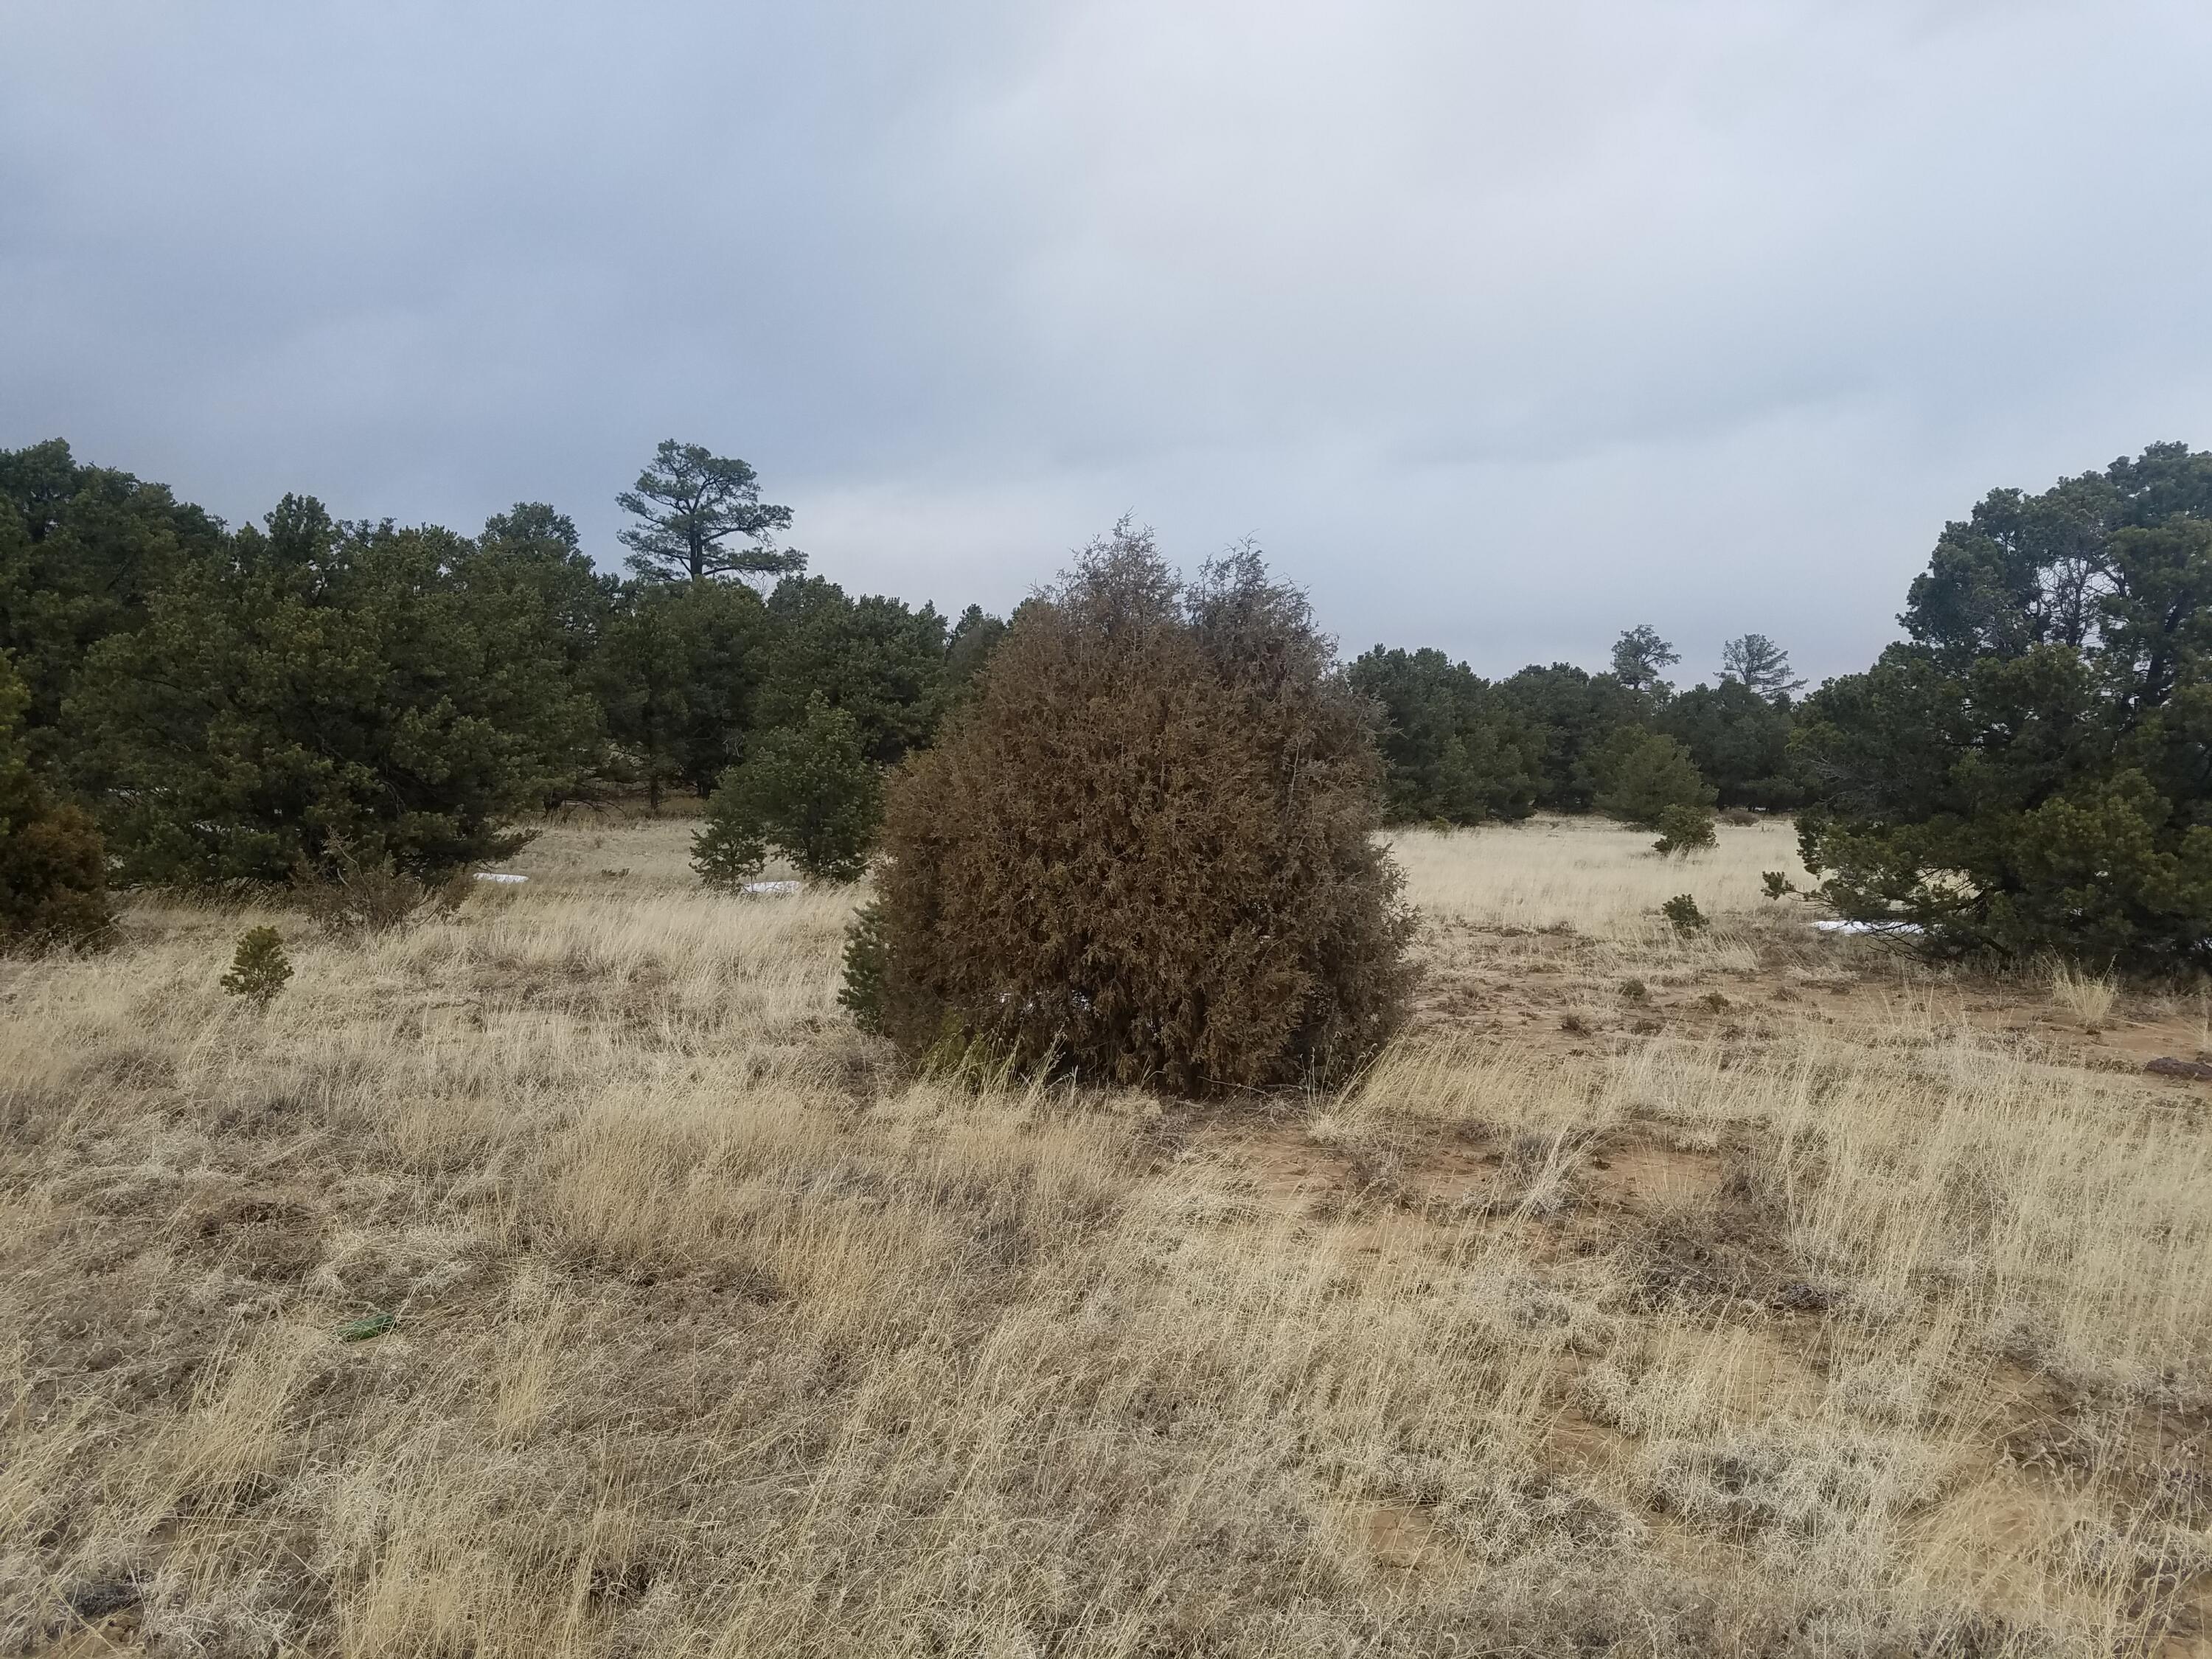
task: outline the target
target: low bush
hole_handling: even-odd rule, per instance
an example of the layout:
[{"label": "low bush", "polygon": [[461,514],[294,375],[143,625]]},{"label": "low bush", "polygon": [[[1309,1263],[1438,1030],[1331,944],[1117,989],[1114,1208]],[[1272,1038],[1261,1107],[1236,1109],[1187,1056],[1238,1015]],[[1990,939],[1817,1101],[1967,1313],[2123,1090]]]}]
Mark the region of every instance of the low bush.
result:
[{"label": "low bush", "polygon": [[1717,795],[1700,775],[1687,750],[1674,738],[1635,727],[1624,727],[1603,745],[1593,763],[1599,787],[1592,804],[1598,811],[1644,829],[1659,830],[1669,808],[1701,811],[1710,825]]},{"label": "low bush", "polygon": [[470,892],[470,872],[458,871],[438,881],[428,881],[397,869],[389,856],[367,860],[357,857],[346,840],[332,836],[319,868],[302,864],[295,870],[293,891],[300,906],[321,930],[335,938],[346,939],[389,931],[434,910],[457,910]]},{"label": "low bush", "polygon": [[811,879],[852,882],[863,873],[882,814],[882,775],[866,751],[861,732],[854,717],[816,695],[810,698],[800,723],[760,736],[744,763],[727,772],[709,802],[705,824],[693,837],[693,865],[708,885],[726,890],[757,876],[771,846],[781,850]]},{"label": "low bush", "polygon": [[1690,851],[1711,849],[1718,844],[1712,809],[1693,804],[1675,804],[1662,809],[1659,819],[1660,836],[1654,843],[1654,851],[1662,856],[1687,854]]}]

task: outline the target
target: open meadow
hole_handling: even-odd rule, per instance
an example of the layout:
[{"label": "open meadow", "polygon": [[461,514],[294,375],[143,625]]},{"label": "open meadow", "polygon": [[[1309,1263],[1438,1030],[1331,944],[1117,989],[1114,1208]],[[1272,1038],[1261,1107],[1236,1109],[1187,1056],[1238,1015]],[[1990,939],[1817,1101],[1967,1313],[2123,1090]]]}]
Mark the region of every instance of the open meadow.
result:
[{"label": "open meadow", "polygon": [[[362,940],[322,937],[301,915],[137,901],[112,953],[0,963],[0,1652],[398,1656],[678,1655],[2023,1654],[2212,1652],[2212,1091],[2140,1069],[2212,1043],[2199,994],[2002,981],[1919,967],[1875,941],[1817,935],[1802,903],[1761,896],[1762,870],[1804,879],[1787,823],[1721,828],[1718,850],[1662,862],[1644,836],[1582,820],[1393,838],[1423,922],[1417,1012],[1401,1040],[1346,1091],[1186,1103],[1072,1085],[981,1092],[911,1078],[836,1002],[851,889],[746,898],[704,893],[686,865],[689,821],[580,814],[550,829],[511,866],[532,878]],[[298,971],[264,1015],[216,986],[242,927],[279,926]],[[1656,908],[1687,890],[1713,925],[1684,936]]]}]

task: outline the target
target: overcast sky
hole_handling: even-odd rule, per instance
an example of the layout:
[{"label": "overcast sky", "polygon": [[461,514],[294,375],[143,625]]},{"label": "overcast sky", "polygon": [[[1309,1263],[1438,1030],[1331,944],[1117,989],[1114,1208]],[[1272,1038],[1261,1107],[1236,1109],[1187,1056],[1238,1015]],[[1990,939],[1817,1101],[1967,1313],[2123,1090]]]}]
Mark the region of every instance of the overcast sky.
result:
[{"label": "overcast sky", "polygon": [[1253,533],[1346,646],[1438,644],[1488,673],[1559,658],[1598,665],[1621,626],[1650,619],[1684,650],[1683,680],[1710,674],[1725,636],[1771,633],[1817,677],[1865,665],[1942,524],[1998,483],[2039,487],[2164,438],[2212,445],[2212,8],[2200,0],[1459,0],[867,4],[12,0],[0,9],[0,447],[64,434],[82,457],[160,479],[236,522],[299,489],[347,515],[476,525],[519,498],[554,501],[612,565],[616,494],[666,435],[750,459],[818,570],[853,588],[1002,610],[1126,509],[1183,563]]}]

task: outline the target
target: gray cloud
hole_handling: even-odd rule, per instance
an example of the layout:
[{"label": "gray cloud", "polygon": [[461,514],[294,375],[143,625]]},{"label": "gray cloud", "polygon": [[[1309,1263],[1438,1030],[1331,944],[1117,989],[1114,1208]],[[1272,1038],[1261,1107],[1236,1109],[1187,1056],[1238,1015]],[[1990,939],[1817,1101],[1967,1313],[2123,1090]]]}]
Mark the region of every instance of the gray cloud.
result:
[{"label": "gray cloud", "polygon": [[1187,560],[1255,532],[1350,646],[1437,642],[1492,672],[1554,656],[1595,663],[1620,625],[1650,618],[1709,672],[1723,635],[1757,628],[1825,674],[1870,658],[1940,525],[1996,483],[2038,485],[2166,436],[2212,444],[2212,318],[2204,307],[2212,15],[2195,3],[1747,0],[1062,5],[356,3],[291,8],[34,0],[0,21],[0,445],[55,434],[241,519],[302,488],[344,513],[474,522],[518,497],[555,501],[612,556],[613,496],[660,436],[694,438],[754,461],[823,572],[865,588],[1002,607],[1127,507]]}]

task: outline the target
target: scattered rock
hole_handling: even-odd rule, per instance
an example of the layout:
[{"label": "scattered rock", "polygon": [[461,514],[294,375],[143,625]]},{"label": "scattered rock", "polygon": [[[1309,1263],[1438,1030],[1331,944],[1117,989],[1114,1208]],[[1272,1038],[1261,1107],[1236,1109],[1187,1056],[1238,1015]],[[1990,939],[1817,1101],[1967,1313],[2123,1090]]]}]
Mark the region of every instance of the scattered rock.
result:
[{"label": "scattered rock", "polygon": [[1845,1299],[1845,1293],[1838,1288],[1817,1285],[1805,1281],[1796,1281],[1784,1286],[1773,1298],[1776,1306],[1791,1311],[1823,1312],[1832,1310]]},{"label": "scattered rock", "polygon": [[2212,1081],[2212,1065],[2169,1056],[2154,1059],[2145,1063],[2143,1069],[2146,1073],[2197,1080]]},{"label": "scattered rock", "polygon": [[127,1579],[113,1578],[95,1580],[74,1587],[63,1598],[72,1612],[85,1620],[97,1620],[139,1607],[143,1598],[139,1586]]}]

